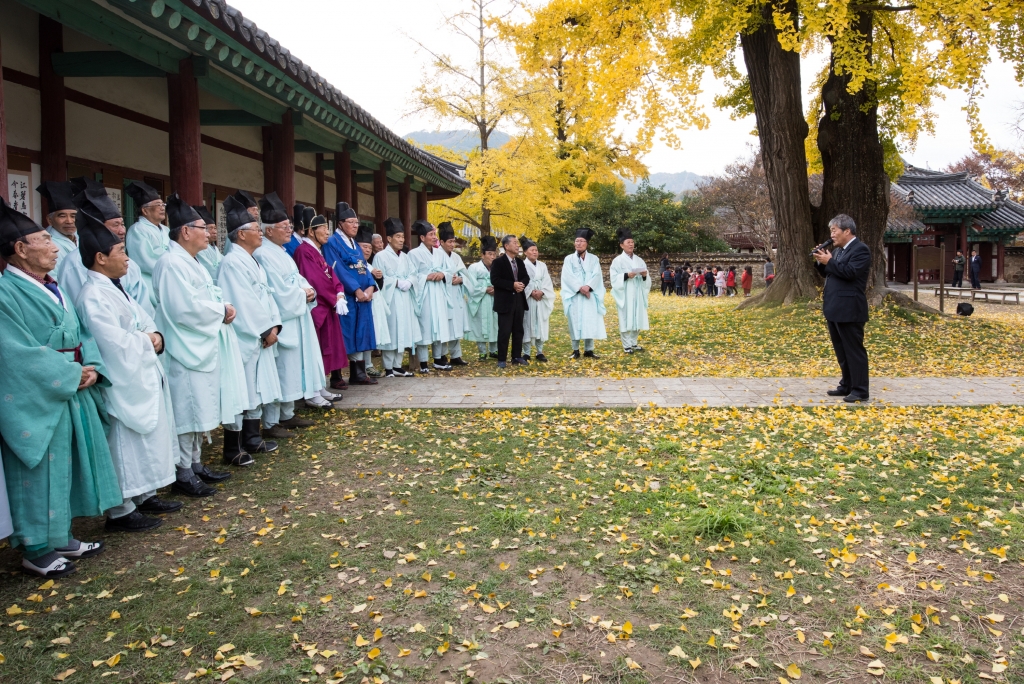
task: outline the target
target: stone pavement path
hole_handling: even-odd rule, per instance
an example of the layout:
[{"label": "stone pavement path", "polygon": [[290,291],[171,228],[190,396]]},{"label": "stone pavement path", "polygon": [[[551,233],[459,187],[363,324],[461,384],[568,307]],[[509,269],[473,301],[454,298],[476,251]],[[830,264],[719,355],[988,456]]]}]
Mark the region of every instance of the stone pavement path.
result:
[{"label": "stone pavement path", "polygon": [[[429,377],[381,379],[376,386],[352,387],[343,394],[345,408],[467,408],[567,407],[594,408],[646,406],[652,404],[665,407],[703,406],[730,406],[745,407],[791,405],[809,406],[843,404],[841,400],[825,395],[827,390],[835,387],[836,378],[641,378],[618,380],[587,378],[498,377],[448,378],[431,373]],[[1024,405],[1024,377],[880,378],[872,377],[872,402],[893,405],[960,405],[1003,404]]]}]

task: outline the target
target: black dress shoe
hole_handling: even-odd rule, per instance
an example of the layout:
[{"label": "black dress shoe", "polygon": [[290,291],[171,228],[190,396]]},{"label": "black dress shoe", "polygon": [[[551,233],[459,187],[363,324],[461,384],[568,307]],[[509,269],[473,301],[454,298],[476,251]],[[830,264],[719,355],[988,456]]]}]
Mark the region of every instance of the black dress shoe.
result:
[{"label": "black dress shoe", "polygon": [[194,463],[192,467],[193,472],[204,482],[210,484],[215,484],[227,480],[231,478],[231,473],[213,471],[209,470],[205,464],[199,463]]},{"label": "black dress shoe", "polygon": [[453,367],[456,366],[465,366],[470,365],[460,357],[455,357],[457,358],[453,358],[449,361],[449,365]]},{"label": "black dress shoe", "polygon": [[856,395],[851,393],[844,397],[844,401],[848,403],[865,402],[869,401],[869,396],[863,395]]},{"label": "black dress shoe", "polygon": [[531,359],[530,355],[523,355],[521,358],[526,361],[529,362]]},{"label": "black dress shoe", "polygon": [[330,389],[335,390],[344,390],[348,388],[348,384],[342,379],[331,380]]},{"label": "black dress shoe", "polygon": [[159,498],[158,496],[154,495],[143,502],[137,505],[137,510],[146,513],[161,514],[175,512],[179,510],[183,507],[183,503],[179,501],[167,501]]},{"label": "black dress shoe", "polygon": [[571,355],[570,358],[574,359],[578,359],[577,360],[581,358],[581,355],[579,350],[574,350]]},{"label": "black dress shoe", "polygon": [[842,388],[835,389],[826,391],[828,396],[842,396],[844,397],[850,394],[850,391]]},{"label": "black dress shoe", "polygon": [[107,518],[105,525],[106,531],[125,532],[141,532],[157,528],[163,524],[163,519],[151,517],[144,515],[137,510],[133,510],[130,514],[117,518]]},{"label": "black dress shoe", "polygon": [[294,437],[296,434],[282,427],[278,424],[270,428],[266,428],[261,431],[264,438],[283,439],[289,439]]},{"label": "black dress shoe", "polygon": [[205,484],[197,476],[192,479],[187,481],[177,480],[170,486],[172,492],[196,498],[200,498],[212,496],[216,493],[215,489]]},{"label": "black dress shoe", "polygon": [[542,353],[538,353],[535,357],[535,360],[539,362],[547,362],[548,360],[546,356]]},{"label": "black dress shoe", "polygon": [[593,351],[585,351],[583,355],[586,358],[597,359],[601,358]]},{"label": "black dress shoe", "polygon": [[513,358],[511,362],[513,366],[514,365],[518,365],[525,366],[529,365],[529,362],[523,358]]}]

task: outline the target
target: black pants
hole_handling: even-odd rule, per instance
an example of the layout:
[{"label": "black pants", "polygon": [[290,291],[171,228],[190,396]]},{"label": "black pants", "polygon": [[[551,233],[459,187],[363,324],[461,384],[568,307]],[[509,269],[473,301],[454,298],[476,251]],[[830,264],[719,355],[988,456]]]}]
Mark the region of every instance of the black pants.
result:
[{"label": "black pants", "polygon": [[980,272],[972,270],[970,275],[971,283],[973,289],[981,289],[980,276]]},{"label": "black pants", "polygon": [[520,297],[514,297],[513,302],[512,312],[498,314],[498,360],[504,362],[508,360],[509,340],[511,336],[512,359],[522,358],[522,346],[524,334],[524,308]]},{"label": "black pants", "polygon": [[840,323],[827,321],[828,329],[835,355],[842,372],[842,379],[838,388],[849,391],[853,395],[864,397],[869,397],[869,370],[868,355],[863,343],[864,337],[864,323]]},{"label": "black pants", "polygon": [[954,270],[953,278],[952,287],[962,287],[963,281],[963,271]]}]

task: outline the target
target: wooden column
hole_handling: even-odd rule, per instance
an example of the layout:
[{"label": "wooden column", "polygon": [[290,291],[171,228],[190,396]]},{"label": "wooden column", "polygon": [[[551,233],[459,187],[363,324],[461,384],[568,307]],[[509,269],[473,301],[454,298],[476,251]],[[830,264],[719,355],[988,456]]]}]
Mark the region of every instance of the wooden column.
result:
[{"label": "wooden column", "polygon": [[1006,283],[1004,272],[1005,258],[1005,244],[1001,239],[997,244],[997,264],[996,283]]},{"label": "wooden column", "polygon": [[351,201],[348,202],[351,208],[358,214],[359,208],[359,194],[358,185],[356,181],[356,172],[352,170],[349,175],[351,190]]},{"label": "wooden column", "polygon": [[417,193],[417,219],[427,220],[428,216],[427,201],[427,194],[426,189]]},{"label": "wooden column", "polygon": [[323,153],[316,153],[315,158],[316,167],[315,171],[316,187],[316,194],[315,205],[317,213],[321,215],[325,212],[325,178],[323,166],[324,158]]},{"label": "wooden column", "polygon": [[405,245],[411,244],[411,234],[412,218],[410,198],[412,176],[406,176],[399,188],[399,219],[403,222],[405,237]]},{"label": "wooden column", "polygon": [[262,126],[262,133],[263,159],[263,176],[264,180],[263,193],[267,194],[274,191],[274,174],[273,151],[273,134],[271,126]]},{"label": "wooden column", "polygon": [[968,225],[969,219],[964,219],[961,224],[959,247],[965,257],[969,257],[969,253],[967,244],[968,236]]},{"label": "wooden column", "polygon": [[376,232],[383,237],[385,234],[384,222],[388,217],[387,177],[385,169],[379,169],[374,172],[373,180],[374,186],[374,222]]},{"label": "wooden column", "polygon": [[167,74],[169,105],[169,151],[171,191],[177,192],[184,201],[191,205],[203,204],[201,136],[198,85],[194,73],[192,60],[187,58],[179,61],[179,74]]},{"label": "wooden column", "polygon": [[41,137],[41,180],[67,181],[65,91],[64,78],[56,74],[52,62],[52,54],[63,52],[63,25],[45,16],[39,15],[39,70]]},{"label": "wooden column", "polygon": [[274,188],[285,207],[293,207],[295,202],[294,178],[295,170],[295,147],[294,128],[291,109],[283,114],[281,124],[272,124],[274,157]]},{"label": "wooden column", "polygon": [[354,190],[351,163],[351,154],[349,150],[334,153],[335,166],[336,202],[345,202],[353,206],[353,196]]},{"label": "wooden column", "polygon": [[[10,201],[8,179],[8,167],[7,140],[3,91],[2,68],[2,56],[0,56],[0,196],[6,201]],[[0,259],[0,271],[5,267],[2,259]],[[0,46],[0,55],[2,55],[2,46]]]}]

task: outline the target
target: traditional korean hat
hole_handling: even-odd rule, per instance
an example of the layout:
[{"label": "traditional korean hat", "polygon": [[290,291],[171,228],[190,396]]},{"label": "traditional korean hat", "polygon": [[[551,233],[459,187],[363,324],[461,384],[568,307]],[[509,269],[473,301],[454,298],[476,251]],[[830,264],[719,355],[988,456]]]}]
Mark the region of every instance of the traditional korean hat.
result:
[{"label": "traditional korean hat", "polygon": [[436,229],[427,221],[423,219],[419,219],[412,225],[412,233],[419,236],[425,236]]},{"label": "traditional korean hat", "polygon": [[65,210],[78,210],[73,201],[73,197],[76,191],[73,185],[69,182],[45,181],[35,189],[46,199],[48,210],[47,214],[50,214]]},{"label": "traditional korean hat", "polygon": [[306,229],[310,228],[313,220],[317,215],[316,211],[314,207],[305,207],[302,213],[301,220],[302,218],[302,227]]},{"label": "traditional korean hat", "polygon": [[167,219],[168,225],[171,230],[177,230],[184,226],[197,221],[204,221],[200,214],[191,206],[180,197],[177,193],[173,193],[167,199]]},{"label": "traditional korean hat", "polygon": [[226,228],[229,233],[233,232],[245,225],[255,223],[255,221],[249,213],[247,206],[237,198],[235,194],[227,198],[224,203],[224,208],[226,215]]},{"label": "traditional korean hat", "polygon": [[357,243],[364,244],[371,244],[373,236],[375,232],[373,228],[365,225],[362,225],[356,235],[355,240]]},{"label": "traditional korean hat", "polygon": [[480,241],[481,245],[481,252],[485,252],[490,251],[497,252],[497,243],[496,239],[491,235],[481,237]]},{"label": "traditional korean hat", "polygon": [[199,205],[197,206],[193,206],[193,208],[204,221],[207,225],[216,224],[216,221],[210,212],[204,205]]},{"label": "traditional korean hat", "polygon": [[293,215],[292,215],[294,227],[297,230],[301,229],[305,227],[303,220],[303,213],[306,208],[302,203],[296,203],[293,208]]},{"label": "traditional korean hat", "polygon": [[137,181],[132,181],[124,190],[135,202],[139,208],[150,202],[160,199],[160,195],[154,188],[143,182]]},{"label": "traditional korean hat", "polygon": [[358,218],[356,211],[352,209],[348,203],[344,202],[338,202],[336,206],[336,212],[335,219],[338,224],[350,218]]},{"label": "traditional korean hat", "polygon": [[526,235],[522,235],[519,239],[521,247],[524,252],[531,247],[537,246],[537,243],[529,239]]},{"label": "traditional korean hat", "polygon": [[316,228],[322,226],[329,225],[329,221],[325,216],[317,214],[310,220],[308,228],[310,229]]},{"label": "traditional korean hat", "polygon": [[619,245],[628,239],[633,239],[632,231],[628,228],[619,228],[617,232],[617,237]]},{"label": "traditional korean hat", "polygon": [[79,177],[73,178],[68,181],[71,185],[73,189],[73,195],[77,194],[83,191],[86,187],[88,179],[84,175]]},{"label": "traditional korean hat", "polygon": [[114,219],[122,218],[122,214],[108,194],[104,186],[99,182],[85,178],[85,188],[74,197],[74,202],[77,208],[91,214],[102,221],[108,221]]},{"label": "traditional korean hat", "polygon": [[35,233],[45,230],[29,217],[9,206],[0,195],[0,251],[5,255],[13,254],[13,245],[21,239]]},{"label": "traditional korean hat", "polygon": [[384,225],[387,237],[390,237],[398,233],[404,234],[404,226],[401,220],[393,217],[392,217],[385,220]]},{"label": "traditional korean hat", "polygon": [[589,242],[593,237],[595,233],[592,229],[586,228],[581,228],[576,231],[575,238],[583,238]]},{"label": "traditional korean hat", "polygon": [[263,196],[259,201],[260,219],[264,224],[276,224],[284,221],[288,221],[289,217],[286,208],[275,191]]},{"label": "traditional korean hat", "polygon": [[111,248],[121,243],[121,239],[107,228],[103,221],[84,210],[80,210],[76,212],[75,222],[79,238],[79,249],[83,265],[89,270],[94,266],[96,254],[101,253],[109,256]]},{"label": "traditional korean hat", "polygon": [[437,228],[438,234],[438,238],[442,241],[446,241],[455,238],[455,233],[452,224],[446,221],[439,224]]},{"label": "traditional korean hat", "polygon": [[258,206],[256,201],[253,197],[252,194],[246,191],[240,189],[235,192],[233,196],[245,209],[254,208]]}]

